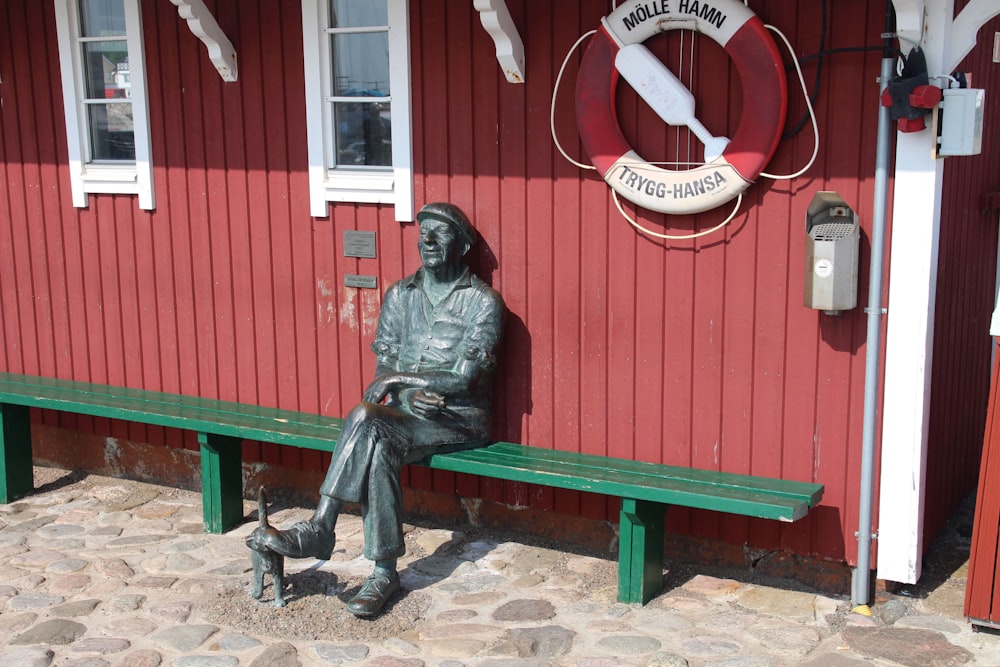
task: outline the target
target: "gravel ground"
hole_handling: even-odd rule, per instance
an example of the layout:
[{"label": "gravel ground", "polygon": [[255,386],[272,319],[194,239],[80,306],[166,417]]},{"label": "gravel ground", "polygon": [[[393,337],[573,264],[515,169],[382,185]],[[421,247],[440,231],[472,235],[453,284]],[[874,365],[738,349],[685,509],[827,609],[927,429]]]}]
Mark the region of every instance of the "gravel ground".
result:
[{"label": "gravel ground", "polygon": [[[357,592],[363,582],[361,578],[341,582],[332,573],[320,571],[304,571],[288,576],[290,587],[286,595],[287,607],[275,608],[252,599],[242,586],[231,587],[206,602],[202,609],[207,621],[234,627],[252,636],[268,636],[290,640],[359,641],[365,642],[399,636],[416,628],[425,617],[430,601],[429,596],[420,592],[404,591],[390,602],[381,616],[370,620],[358,618],[346,611],[346,604]],[[335,603],[329,598],[333,590],[340,603]],[[270,591],[265,588],[265,596],[270,598]]]},{"label": "gravel ground", "polygon": [[[373,619],[358,618],[346,611],[346,604],[359,590],[364,581],[364,576],[337,575],[338,562],[323,564],[311,561],[286,559],[285,607],[279,608],[263,603],[273,599],[271,577],[266,577],[262,601],[253,600],[245,586],[233,584],[198,606],[206,621],[231,626],[253,636],[267,636],[288,640],[313,640],[366,642],[406,636],[419,631],[430,619],[431,596],[419,590],[408,590],[407,586],[391,600],[381,615]],[[404,526],[408,552],[399,562],[401,573],[409,566],[420,570],[422,561],[458,560],[463,549],[481,540],[496,542],[513,540],[545,552],[557,551],[552,568],[555,573],[576,574],[569,565],[570,555],[560,550],[566,547],[540,538],[521,535],[498,535],[495,530],[487,534],[474,528],[456,534],[455,541],[428,554],[413,537],[425,530],[452,530],[452,526],[436,525],[431,522],[417,529],[411,524]],[[617,584],[617,562],[604,553],[599,565],[586,573],[584,588],[589,592],[613,590]],[[358,545],[341,544],[347,540],[339,542],[334,558],[341,562],[359,559],[361,555]],[[301,498],[283,499],[284,512],[307,514],[312,508],[293,505]]]}]

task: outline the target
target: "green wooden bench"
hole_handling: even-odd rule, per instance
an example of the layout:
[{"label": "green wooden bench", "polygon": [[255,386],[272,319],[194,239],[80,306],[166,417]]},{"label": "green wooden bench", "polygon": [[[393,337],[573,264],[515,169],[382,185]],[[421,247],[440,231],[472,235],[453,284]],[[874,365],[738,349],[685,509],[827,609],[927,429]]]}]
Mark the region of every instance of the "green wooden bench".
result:
[{"label": "green wooden bench", "polygon": [[[783,521],[795,521],[805,516],[822,498],[823,485],[685,468],[497,442],[478,449],[434,455],[417,464],[436,469],[620,497],[619,601],[644,604],[662,589],[665,510],[671,504]],[[241,441],[246,439],[332,452],[340,433],[342,420],[310,414],[194,397],[0,372],[0,503],[7,503],[33,492],[29,408],[36,407],[187,430],[197,432],[200,448],[205,531],[219,534],[243,521]]]}]

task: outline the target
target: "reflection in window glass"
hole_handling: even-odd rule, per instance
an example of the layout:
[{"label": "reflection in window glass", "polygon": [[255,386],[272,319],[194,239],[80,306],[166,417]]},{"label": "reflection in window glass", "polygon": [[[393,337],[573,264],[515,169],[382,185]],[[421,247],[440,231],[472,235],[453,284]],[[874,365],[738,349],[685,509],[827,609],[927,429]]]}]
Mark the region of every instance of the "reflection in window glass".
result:
[{"label": "reflection in window glass", "polygon": [[86,118],[90,142],[88,162],[103,161],[135,161],[133,113],[131,103],[131,81],[125,29],[124,0],[79,0],[82,36],[81,40]]},{"label": "reflection in window glass", "polygon": [[82,36],[89,37],[122,36],[126,35],[124,9],[124,0],[81,0],[81,22]]},{"label": "reflection in window glass", "polygon": [[87,105],[87,110],[92,156],[92,160],[119,161],[135,161],[134,127],[131,103],[130,104]]},{"label": "reflection in window glass", "polygon": [[388,59],[388,34],[384,32],[366,33],[336,34],[331,36],[333,43],[334,83],[333,89],[336,96],[372,96],[381,97],[390,95]]},{"label": "reflection in window glass", "polygon": [[129,98],[130,82],[128,56],[124,39],[113,41],[88,42],[84,44],[85,97],[89,99]]},{"label": "reflection in window glass", "polygon": [[373,2],[369,0],[330,0],[330,27],[337,28],[376,26],[384,26],[388,24],[388,10],[385,2]]},{"label": "reflection in window glass", "polygon": [[392,165],[391,142],[391,119],[390,104],[377,102],[334,103],[334,112],[337,128],[337,166],[348,167],[362,165],[386,167]]}]

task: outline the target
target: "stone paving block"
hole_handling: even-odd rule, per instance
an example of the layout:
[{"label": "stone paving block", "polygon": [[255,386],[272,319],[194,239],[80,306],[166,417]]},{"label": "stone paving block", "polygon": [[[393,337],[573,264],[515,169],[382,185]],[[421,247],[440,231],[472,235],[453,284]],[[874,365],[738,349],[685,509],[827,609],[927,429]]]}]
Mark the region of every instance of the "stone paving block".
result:
[{"label": "stone paving block", "polygon": [[250,663],[250,667],[302,667],[298,657],[298,652],[293,644],[286,642],[279,642],[268,647],[257,657]]},{"label": "stone paving block", "polygon": [[596,644],[601,649],[617,655],[645,655],[659,650],[662,645],[660,641],[652,637],[640,635],[615,635],[600,639]]},{"label": "stone paving block", "polygon": [[553,618],[556,614],[556,609],[549,600],[537,599],[520,599],[506,602],[497,608],[492,615],[493,620],[507,622],[545,621]]},{"label": "stone paving block", "polygon": [[158,628],[157,624],[148,618],[133,616],[125,616],[127,617],[116,618],[107,623],[101,630],[105,634],[111,636],[124,636],[136,638],[141,638],[153,632]]},{"label": "stone paving block", "polygon": [[131,647],[131,642],[126,639],[118,637],[108,637],[106,638],[85,638],[73,644],[69,649],[74,652],[80,652],[104,654],[117,653],[127,650]]},{"label": "stone paving block", "polygon": [[156,651],[149,649],[140,649],[128,653],[123,656],[115,663],[115,667],[158,667],[162,664],[163,660],[162,656]]},{"label": "stone paving block", "polygon": [[682,589],[694,593],[704,595],[710,598],[726,598],[735,597],[737,594],[746,589],[746,586],[737,581],[729,579],[722,579],[705,575],[697,575],[683,584]]},{"label": "stone paving block", "polygon": [[872,664],[869,661],[839,653],[827,652],[815,656],[800,665],[800,667],[868,667]]},{"label": "stone paving block", "polygon": [[487,646],[487,642],[480,639],[466,638],[451,638],[449,639],[435,640],[427,643],[427,649],[432,656],[438,657],[460,659],[467,659],[477,655]]},{"label": "stone paving block", "polygon": [[80,617],[90,615],[100,603],[99,599],[86,599],[82,600],[76,600],[54,607],[50,610],[53,615],[65,617]]},{"label": "stone paving block", "polygon": [[842,633],[845,643],[855,651],[867,657],[888,660],[907,667],[955,667],[966,664],[972,657],[968,651],[949,642],[943,634],[935,631],[910,628],[873,628],[847,627]]},{"label": "stone paving block", "polygon": [[239,659],[234,656],[189,655],[176,659],[171,663],[172,667],[237,667],[239,664]]},{"label": "stone paving block", "polygon": [[60,595],[29,592],[29,593],[20,594],[10,599],[7,606],[12,611],[19,611],[41,609],[61,604],[66,599]]},{"label": "stone paving block", "polygon": [[746,590],[739,594],[737,600],[740,605],[760,613],[806,623],[816,621],[816,594],[785,590],[774,588],[754,587]]},{"label": "stone paving block", "polygon": [[185,626],[176,626],[168,628],[159,632],[152,637],[153,642],[162,648],[183,653],[194,651],[210,637],[218,631],[218,627],[213,625],[187,625]]},{"label": "stone paving block", "polygon": [[38,647],[39,648],[27,648],[8,651],[0,653],[0,667],[47,667],[52,664],[54,653],[51,649]]},{"label": "stone paving block", "polygon": [[329,644],[317,644],[312,647],[312,650],[317,657],[326,664],[331,665],[360,662],[368,657],[370,650],[368,646],[364,644],[352,644],[344,646]]},{"label": "stone paving block", "polygon": [[71,644],[87,632],[87,627],[81,623],[65,619],[53,619],[43,621],[25,631],[10,641],[10,645],[25,645],[29,644],[48,645],[62,645]]}]

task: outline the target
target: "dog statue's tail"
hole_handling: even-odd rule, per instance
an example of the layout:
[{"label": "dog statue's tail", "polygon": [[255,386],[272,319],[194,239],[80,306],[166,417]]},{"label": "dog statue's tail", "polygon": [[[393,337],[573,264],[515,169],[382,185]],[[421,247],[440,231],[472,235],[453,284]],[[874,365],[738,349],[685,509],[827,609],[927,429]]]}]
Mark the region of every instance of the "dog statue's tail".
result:
[{"label": "dog statue's tail", "polygon": [[268,529],[270,526],[268,521],[267,508],[267,501],[265,487],[261,486],[258,493],[258,504],[259,524],[262,531]]}]

